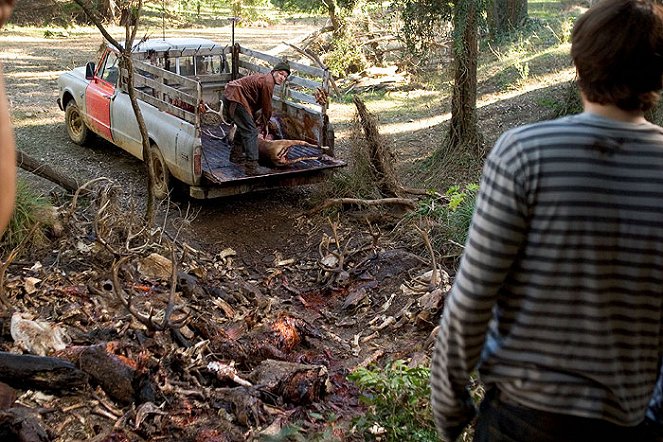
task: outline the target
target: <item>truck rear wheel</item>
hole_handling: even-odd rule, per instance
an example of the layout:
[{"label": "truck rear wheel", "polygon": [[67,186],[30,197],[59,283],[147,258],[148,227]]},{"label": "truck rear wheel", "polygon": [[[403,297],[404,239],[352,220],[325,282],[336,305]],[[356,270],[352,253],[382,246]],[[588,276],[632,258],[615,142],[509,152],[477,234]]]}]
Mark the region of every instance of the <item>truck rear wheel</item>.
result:
[{"label": "truck rear wheel", "polygon": [[156,145],[152,144],[150,148],[154,173],[154,194],[157,199],[163,199],[168,198],[172,179],[169,171],[162,154]]},{"label": "truck rear wheel", "polygon": [[65,111],[65,121],[69,138],[75,143],[82,146],[86,143],[90,136],[90,132],[85,123],[78,107],[74,100],[72,100],[67,103]]}]

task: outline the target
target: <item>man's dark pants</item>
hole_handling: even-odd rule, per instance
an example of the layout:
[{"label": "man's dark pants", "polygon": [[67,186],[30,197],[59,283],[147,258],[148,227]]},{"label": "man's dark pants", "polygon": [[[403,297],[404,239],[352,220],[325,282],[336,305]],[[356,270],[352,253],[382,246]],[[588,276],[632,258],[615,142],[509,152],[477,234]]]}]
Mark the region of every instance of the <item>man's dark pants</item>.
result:
[{"label": "man's dark pants", "polygon": [[237,126],[234,143],[236,145],[242,145],[248,161],[257,161],[259,157],[258,146],[258,130],[251,114],[238,103],[232,102],[223,97],[224,112],[228,112],[226,116]]},{"label": "man's dark pants", "polygon": [[599,441],[618,441],[631,442],[660,441],[654,429],[646,422],[634,427],[623,427],[603,420],[586,418],[541,411],[519,405],[504,399],[498,389],[494,387],[490,388],[480,406],[473,441],[478,442],[576,442]]}]

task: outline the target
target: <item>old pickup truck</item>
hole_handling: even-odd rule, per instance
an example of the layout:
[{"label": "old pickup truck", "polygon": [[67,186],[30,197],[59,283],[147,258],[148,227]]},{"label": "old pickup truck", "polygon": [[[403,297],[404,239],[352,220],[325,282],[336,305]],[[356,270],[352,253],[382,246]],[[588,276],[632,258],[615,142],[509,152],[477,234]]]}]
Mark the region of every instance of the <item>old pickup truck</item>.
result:
[{"label": "old pickup truck", "polygon": [[[199,199],[211,198],[273,188],[313,183],[325,179],[332,170],[346,164],[333,157],[334,133],[327,115],[327,104],[318,94],[328,94],[330,79],[328,70],[289,61],[294,72],[283,85],[275,88],[273,99],[274,119],[278,138],[307,142],[289,147],[280,163],[274,164],[261,156],[262,173],[248,176],[242,167],[229,161],[230,145],[228,135],[232,129],[218,113],[224,86],[233,79],[256,72],[269,72],[279,58],[245,48],[238,44],[224,46],[207,39],[195,38],[144,39],[132,49],[133,85],[148,132],[156,176],[155,193],[159,198],[165,198],[174,185],[185,188],[189,196]],[[88,143],[93,134],[110,142],[142,160],[146,157],[138,125],[129,97],[128,71],[122,68],[118,51],[108,43],[98,61],[62,74],[58,79],[59,92],[58,105],[65,113],[66,128],[71,141],[81,145]]]}]

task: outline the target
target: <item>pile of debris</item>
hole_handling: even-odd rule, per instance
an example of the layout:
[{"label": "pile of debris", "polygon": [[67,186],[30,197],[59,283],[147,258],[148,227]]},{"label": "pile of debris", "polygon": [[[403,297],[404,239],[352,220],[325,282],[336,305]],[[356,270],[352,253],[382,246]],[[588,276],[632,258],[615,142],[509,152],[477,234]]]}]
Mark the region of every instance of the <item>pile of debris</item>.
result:
[{"label": "pile of debris", "polygon": [[[240,441],[278,433],[286,424],[307,419],[308,413],[330,413],[350,417],[360,412],[356,389],[345,379],[350,370],[388,358],[411,356],[415,349],[426,355],[426,337],[436,323],[450,279],[437,265],[432,271],[422,257],[389,246],[377,229],[359,232],[336,221],[320,227],[316,254],[276,260],[261,279],[247,278],[232,247],[213,255],[184,243],[161,227],[145,229],[136,210],[121,206],[118,186],[99,187],[83,208],[77,199],[59,211],[66,233],[48,251],[30,261],[7,262],[0,299],[7,305],[2,320],[0,363],[0,435],[27,441],[72,440],[112,441],[143,440]],[[411,336],[417,346],[395,342],[392,335]]]}]

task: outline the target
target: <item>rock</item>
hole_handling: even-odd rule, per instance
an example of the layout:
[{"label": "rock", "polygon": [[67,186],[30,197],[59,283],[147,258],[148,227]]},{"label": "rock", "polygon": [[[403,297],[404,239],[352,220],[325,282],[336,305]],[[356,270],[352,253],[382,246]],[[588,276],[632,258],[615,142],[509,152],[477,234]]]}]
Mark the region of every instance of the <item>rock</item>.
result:
[{"label": "rock", "polygon": [[153,253],[140,261],[138,265],[138,270],[143,277],[148,278],[153,278],[166,280],[170,279],[172,274],[173,264],[171,260],[156,253]]}]

